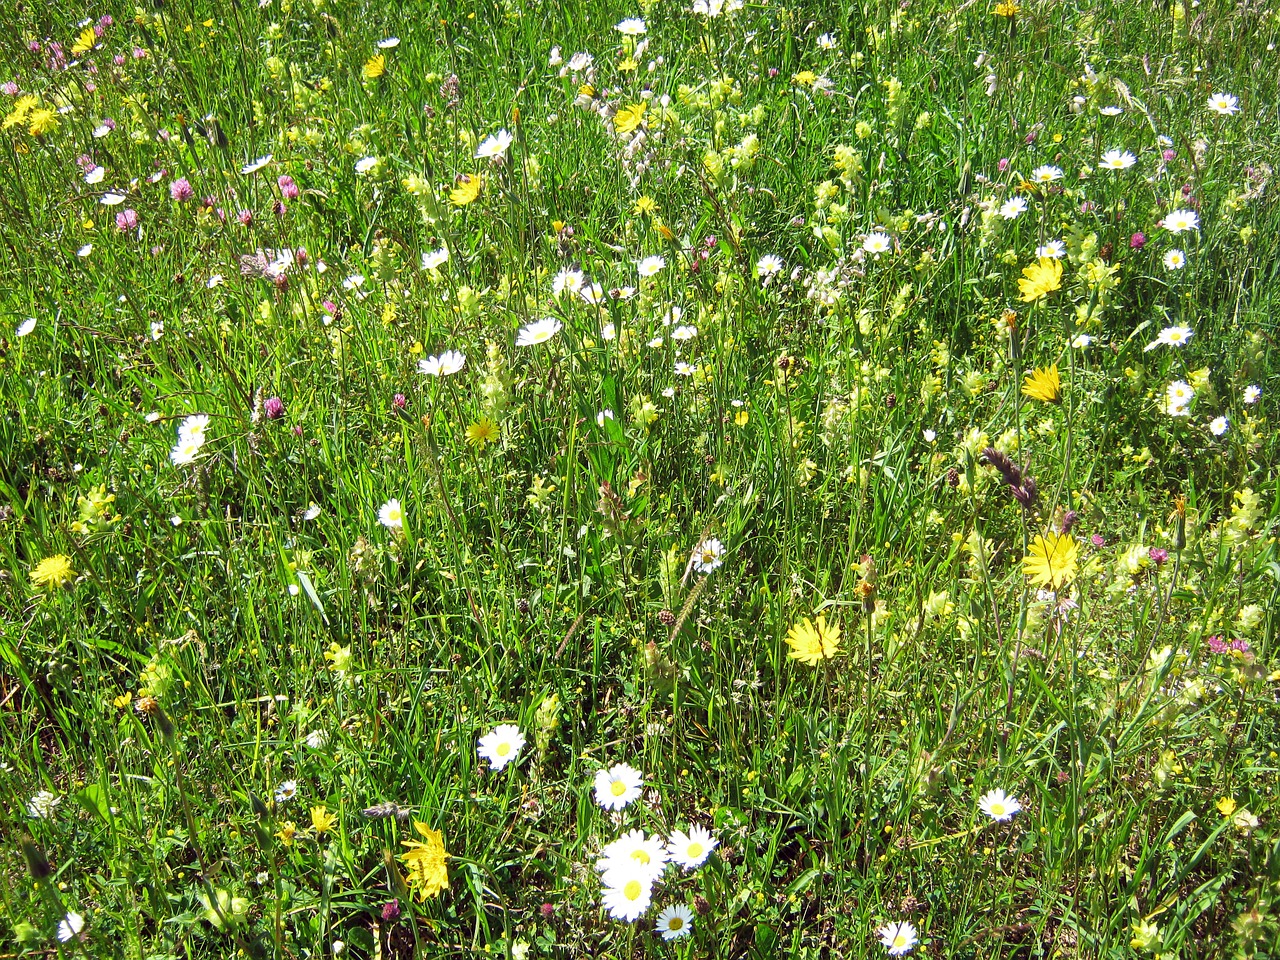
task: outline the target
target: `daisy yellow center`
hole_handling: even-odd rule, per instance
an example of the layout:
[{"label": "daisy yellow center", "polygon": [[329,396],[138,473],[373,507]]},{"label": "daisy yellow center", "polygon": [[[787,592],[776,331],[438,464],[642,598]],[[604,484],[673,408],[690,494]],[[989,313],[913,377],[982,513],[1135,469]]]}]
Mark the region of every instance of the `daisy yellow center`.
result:
[{"label": "daisy yellow center", "polygon": [[994,802],[990,805],[991,813],[996,816],[1001,816],[1005,814],[1006,808],[1004,804],[999,802]]},{"label": "daisy yellow center", "polygon": [[683,928],[684,922],[682,918],[678,916],[673,916],[668,922],[668,929],[672,931],[677,931]]},{"label": "daisy yellow center", "polygon": [[507,756],[511,751],[511,745],[507,742],[502,742],[497,747],[496,751],[499,756]]},{"label": "daisy yellow center", "polygon": [[701,855],[703,851],[703,845],[700,843],[695,841],[690,843],[687,848],[687,855],[691,858],[695,858]]},{"label": "daisy yellow center", "polygon": [[631,880],[624,886],[623,893],[625,898],[632,901],[636,900],[640,897],[642,890],[642,884],[637,880]]},{"label": "daisy yellow center", "polygon": [[898,933],[894,938],[893,945],[897,949],[906,945],[907,939],[902,933]]},{"label": "daisy yellow center", "polygon": [[713,562],[717,558],[713,552],[704,550],[702,554],[702,562],[705,564]]},{"label": "daisy yellow center", "polygon": [[637,849],[631,853],[631,858],[643,864],[647,864],[651,863],[651,857],[645,850]]},{"label": "daisy yellow center", "polygon": [[626,791],[626,784],[619,780],[612,781],[611,788],[611,792],[614,797],[621,797]]}]

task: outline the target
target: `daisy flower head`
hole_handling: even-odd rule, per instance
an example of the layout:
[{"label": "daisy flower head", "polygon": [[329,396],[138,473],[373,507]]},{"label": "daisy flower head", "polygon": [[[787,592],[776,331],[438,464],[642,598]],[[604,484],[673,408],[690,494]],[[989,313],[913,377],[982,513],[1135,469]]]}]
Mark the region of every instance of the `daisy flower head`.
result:
[{"label": "daisy flower head", "polygon": [[1233,115],[1239,111],[1238,100],[1234,95],[1224,92],[1213,94],[1207,101],[1208,108],[1215,113],[1221,115]]},{"label": "daisy flower head", "polygon": [[830,33],[824,33],[817,38],[817,43],[820,48],[826,50],[833,50],[836,46],[836,41],[834,36]]},{"label": "daisy flower head", "polygon": [[499,771],[516,758],[527,741],[517,725],[503,724],[478,740],[478,752],[480,757],[489,761],[491,771]]},{"label": "daisy flower head", "polygon": [[984,794],[977,803],[981,811],[995,821],[1008,821],[1023,808],[1016,797],[1006,795],[1002,789],[994,789]]},{"label": "daisy flower head", "polygon": [[504,157],[513,142],[513,135],[505,129],[501,129],[494,134],[489,136],[479,144],[475,154],[476,159],[499,159]]},{"label": "daisy flower head", "polygon": [[665,259],[659,255],[654,255],[645,258],[638,262],[637,267],[639,276],[643,278],[649,278],[654,276],[660,272],[666,265]]},{"label": "daisy flower head", "polygon": [[404,518],[403,510],[400,501],[396,498],[391,498],[379,508],[378,517],[380,523],[389,530],[395,532],[403,530]]},{"label": "daisy flower head", "polygon": [[1162,259],[1163,264],[1166,269],[1171,271],[1184,269],[1186,262],[1186,257],[1184,252],[1179,249],[1171,249],[1165,253]]},{"label": "daisy flower head", "polygon": [[421,262],[423,270],[436,270],[449,260],[449,251],[447,246],[442,246],[440,249],[423,253]]},{"label": "daisy flower head", "polygon": [[615,27],[617,31],[625,36],[640,36],[646,33],[646,26],[645,21],[641,18],[626,18],[618,23]]},{"label": "daisy flower head", "polygon": [[60,942],[67,943],[81,934],[85,927],[85,919],[82,914],[73,911],[67,913],[59,923],[57,930],[57,937]]},{"label": "daisy flower head", "polygon": [[664,940],[672,941],[689,935],[692,930],[693,914],[685,904],[672,904],[662,909],[656,920],[655,931],[661,935]]},{"label": "daisy flower head", "polygon": [[890,956],[902,956],[910,952],[918,941],[916,928],[909,921],[901,921],[896,923],[890,923],[877,929],[881,944],[886,947]]},{"label": "daisy flower head", "polygon": [[1108,117],[1113,117],[1121,115],[1124,111],[1120,106],[1110,105],[1099,108],[1099,114]]},{"label": "daisy flower head", "polygon": [[28,336],[35,330],[37,323],[36,318],[26,318],[15,328],[15,337],[20,338]]},{"label": "daisy flower head", "polygon": [[1031,179],[1034,183],[1045,184],[1049,184],[1062,179],[1064,175],[1063,169],[1053,165],[1043,165],[1034,169],[1031,175]]},{"label": "daisy flower head", "polygon": [[1066,247],[1063,241],[1054,239],[1043,245],[1037,247],[1035,251],[1035,255],[1037,259],[1061,259],[1066,256]]},{"label": "daisy flower head", "polygon": [[604,809],[614,811],[621,810],[640,797],[643,786],[643,778],[640,772],[626,763],[596,772],[594,786],[596,802]]},{"label": "daisy flower head", "polygon": [[1118,149],[1113,149],[1105,152],[1101,158],[1100,167],[1115,171],[1125,170],[1133,166],[1136,162],[1136,157],[1130,152]]},{"label": "daisy flower head", "polygon": [[284,803],[296,796],[297,792],[297,783],[293,780],[287,780],[281,782],[276,788],[274,792],[274,798],[277,803]]},{"label": "daisy flower head", "polygon": [[673,340],[682,341],[690,340],[697,336],[698,332],[696,326],[686,325],[682,325],[677,327],[672,331],[671,336]]},{"label": "daisy flower head", "polygon": [[1164,218],[1163,225],[1172,235],[1199,229],[1199,221],[1198,216],[1194,211],[1183,209],[1173,211]]},{"label": "daisy flower head", "polygon": [[646,836],[643,830],[635,829],[623,835],[603,848],[601,857],[596,864],[596,869],[603,874],[615,870],[634,870],[655,880],[661,875],[671,857],[662,839],[656,835]]},{"label": "daisy flower head", "polygon": [[456,374],[464,368],[466,360],[465,355],[457,351],[449,350],[438,356],[430,356],[419,361],[418,369],[421,374],[438,377]]},{"label": "daisy flower head", "polygon": [[721,541],[716,538],[708,538],[699,542],[693,550],[691,561],[693,567],[698,573],[709,574],[722,565],[725,548]]},{"label": "daisy flower head", "polygon": [[875,256],[892,251],[892,240],[886,233],[879,231],[874,231],[866,236],[863,242],[862,247],[863,251],[871,255]]},{"label": "daisy flower head", "polygon": [[696,366],[684,361],[678,361],[675,365],[674,373],[678,376],[687,377],[693,375],[697,370]]},{"label": "daisy flower head", "polygon": [[999,209],[999,215],[1006,220],[1014,220],[1028,209],[1028,204],[1025,198],[1019,197],[1015,197],[1004,202]]},{"label": "daisy flower head", "polygon": [[1252,405],[1257,403],[1261,397],[1261,388],[1256,385],[1248,385],[1243,392],[1243,402],[1247,405]]},{"label": "daisy flower head", "polygon": [[602,906],[614,919],[631,922],[639,918],[651,906],[652,880],[644,873],[633,869],[619,868],[610,871],[604,875],[602,889]]},{"label": "daisy flower head", "polygon": [[563,268],[553,277],[552,288],[553,296],[558,299],[562,293],[567,292],[574,294],[578,293],[583,288],[584,276],[581,271],[570,268]]},{"label": "daisy flower head", "polygon": [[104,167],[100,166],[93,166],[84,176],[84,183],[91,185],[95,185],[102,182],[105,177],[106,172]]},{"label": "daisy flower head", "polygon": [[362,176],[371,175],[376,176],[381,167],[381,159],[375,156],[365,156],[357,161],[354,168],[356,173]]},{"label": "daisy flower head", "polygon": [[1188,343],[1194,333],[1190,327],[1178,325],[1163,328],[1156,340],[1144,346],[1144,353],[1160,346],[1183,347]]},{"label": "daisy flower head", "polygon": [[692,870],[702,865],[719,842],[706,828],[699,825],[692,825],[687,832],[676,831],[672,834],[667,847],[671,860],[678,864],[687,871]]},{"label": "daisy flower head", "polygon": [[1195,390],[1187,381],[1178,380],[1169,384],[1166,389],[1163,405],[1164,412],[1172,416],[1178,417],[1189,416],[1189,405],[1195,396]]},{"label": "daisy flower head", "polygon": [[241,171],[242,175],[250,175],[255,173],[270,164],[273,158],[272,154],[267,154],[241,167]]},{"label": "daisy flower head", "polygon": [[756,264],[755,271],[757,277],[762,278],[768,278],[781,272],[784,267],[784,264],[781,258],[773,254],[767,254],[760,257]]},{"label": "daisy flower head", "polygon": [[533,346],[547,343],[557,335],[562,328],[562,323],[553,316],[524,325],[517,333],[516,346]]},{"label": "daisy flower head", "polygon": [[1210,432],[1216,437],[1221,437],[1225,435],[1229,429],[1230,423],[1229,418],[1220,415],[1210,422],[1209,427]]},{"label": "daisy flower head", "polygon": [[605,297],[605,292],[603,286],[597,282],[585,282],[578,292],[579,298],[586,303],[593,305],[597,305],[603,301]]}]

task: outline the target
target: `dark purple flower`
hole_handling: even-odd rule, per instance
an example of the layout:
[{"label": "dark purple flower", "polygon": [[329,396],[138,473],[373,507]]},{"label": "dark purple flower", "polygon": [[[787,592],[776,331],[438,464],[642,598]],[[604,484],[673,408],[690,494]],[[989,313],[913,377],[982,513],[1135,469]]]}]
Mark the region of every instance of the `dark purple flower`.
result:
[{"label": "dark purple flower", "polygon": [[276,200],[273,208],[275,213],[278,218],[283,218],[287,210],[287,205],[282,201]]},{"label": "dark purple flower", "polygon": [[300,267],[305,267],[308,261],[309,257],[307,250],[303,247],[299,247],[294,251],[295,260]]},{"label": "dark purple flower", "polygon": [[1142,249],[1146,243],[1146,237],[1140,230],[1131,236],[1129,244],[1131,249],[1138,250]]},{"label": "dark purple flower", "polygon": [[116,224],[118,229],[122,231],[128,231],[134,229],[138,226],[138,216],[136,211],[130,208],[116,213]]},{"label": "dark purple flower", "polygon": [[549,920],[554,917],[555,911],[554,905],[548,902],[544,902],[540,908],[540,915],[545,920]]},{"label": "dark purple flower", "polygon": [[1168,561],[1168,550],[1154,547],[1149,550],[1149,556],[1152,562],[1159,567]]},{"label": "dark purple flower", "polygon": [[285,413],[285,407],[283,401],[278,397],[273,396],[265,400],[264,405],[264,412],[267,418],[271,420],[276,420],[282,418]]},{"label": "dark purple flower", "polygon": [[179,202],[184,202],[191,199],[194,195],[194,191],[188,180],[184,177],[176,180],[170,185],[170,194],[172,199]]},{"label": "dark purple flower", "polygon": [[779,72],[778,68],[774,67],[770,67],[767,71],[767,74],[770,79],[774,78],[778,76]]},{"label": "dark purple flower", "polygon": [[398,899],[392,899],[384,904],[381,912],[382,920],[387,921],[397,919],[401,913]]}]

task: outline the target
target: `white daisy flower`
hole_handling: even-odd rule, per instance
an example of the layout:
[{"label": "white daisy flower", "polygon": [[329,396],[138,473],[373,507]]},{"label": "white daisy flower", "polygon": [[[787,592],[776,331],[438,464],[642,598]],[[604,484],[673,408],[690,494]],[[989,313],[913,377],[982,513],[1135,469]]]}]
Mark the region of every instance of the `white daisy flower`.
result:
[{"label": "white daisy flower", "polygon": [[1219,416],[1210,422],[1209,427],[1210,432],[1216,437],[1220,437],[1226,434],[1229,428],[1230,424],[1229,418],[1225,416]]},{"label": "white daisy flower", "polygon": [[603,429],[606,420],[615,420],[615,413],[610,408],[605,408],[597,413],[596,418],[597,425]]},{"label": "white daisy flower", "polygon": [[25,337],[32,333],[37,326],[37,322],[35,318],[26,318],[19,324],[15,330],[15,337],[20,338]]},{"label": "white daisy flower", "polygon": [[1164,267],[1168,270],[1180,270],[1184,268],[1186,264],[1186,258],[1184,252],[1179,249],[1171,249],[1165,253],[1162,259]]},{"label": "white daisy flower", "polygon": [[59,923],[57,930],[57,937],[60,942],[67,943],[82,933],[85,927],[85,918],[80,913],[72,911],[67,913]]},{"label": "white daisy flower", "polygon": [[680,865],[687,871],[701,866],[719,842],[706,828],[699,825],[692,825],[687,833],[677,831],[673,833],[668,843],[668,851],[672,860]]},{"label": "white daisy flower", "polygon": [[646,836],[643,830],[633,829],[604,847],[595,867],[602,874],[617,869],[633,869],[650,876],[650,880],[655,880],[663,873],[670,856],[662,839],[656,835]]},{"label": "white daisy flower", "polygon": [[378,517],[380,523],[389,530],[395,532],[403,529],[404,515],[401,503],[397,498],[391,498],[379,508]]},{"label": "white daisy flower", "polygon": [[755,271],[757,277],[770,277],[781,272],[784,268],[784,264],[781,258],[772,254],[767,254],[760,257],[756,264]]},{"label": "white daisy flower", "polygon": [[1191,328],[1179,325],[1163,328],[1156,340],[1144,346],[1144,353],[1160,346],[1182,347],[1186,345],[1194,334]]},{"label": "white daisy flower", "polygon": [[395,49],[400,43],[400,38],[392,36],[394,37],[388,37],[378,42],[376,45],[379,49]]},{"label": "white daisy flower", "polygon": [[577,294],[581,289],[585,278],[581,271],[570,268],[563,268],[553,277],[552,288],[553,296],[558,299],[562,293],[567,291],[571,294]]},{"label": "white daisy flower", "polygon": [[1007,796],[1002,789],[993,789],[982,796],[978,801],[978,805],[982,812],[997,821],[1007,821],[1022,809],[1020,802],[1015,797]]},{"label": "white daisy flower", "polygon": [[1099,108],[1099,113],[1104,116],[1111,117],[1119,116],[1123,113],[1123,109],[1120,106],[1110,105]]},{"label": "white daisy flower", "polygon": [[355,165],[355,172],[359,175],[368,175],[375,174],[380,166],[380,159],[375,156],[366,156],[357,161]]},{"label": "white daisy flower", "polygon": [[659,255],[654,255],[645,258],[638,262],[637,267],[639,276],[643,278],[649,278],[654,276],[662,270],[666,265],[665,259]]},{"label": "white daisy flower", "polygon": [[457,351],[449,350],[438,356],[430,356],[419,361],[418,369],[421,374],[438,377],[454,375],[464,368],[466,360],[465,355]]},{"label": "white daisy flower", "polygon": [[639,918],[651,905],[652,884],[647,876],[634,870],[612,870],[604,876],[602,890],[602,906],[615,919],[630,922]]},{"label": "white daisy flower", "polygon": [[297,783],[293,780],[287,780],[280,783],[276,788],[274,792],[274,798],[277,803],[284,803],[296,796],[297,792]]},{"label": "white daisy flower", "polygon": [[1173,211],[1164,218],[1163,223],[1164,228],[1174,235],[1187,231],[1198,230],[1199,226],[1198,216],[1193,210],[1179,209]]},{"label": "white daisy flower", "polygon": [[491,771],[499,771],[516,758],[527,741],[517,725],[503,724],[478,740],[478,752],[480,757],[489,761]]},{"label": "white daisy flower", "polygon": [[1028,209],[1028,204],[1025,198],[1019,197],[1015,197],[1004,202],[999,209],[999,214],[1003,219],[1010,220],[1015,219]]},{"label": "white daisy flower", "polygon": [[1210,110],[1220,115],[1233,115],[1239,111],[1238,98],[1226,92],[1214,94],[1208,98],[1207,105]]},{"label": "white daisy flower", "polygon": [[432,270],[437,269],[449,260],[449,251],[447,246],[442,246],[440,249],[423,253],[421,259],[423,270]]},{"label": "white daisy flower", "polygon": [[672,904],[662,909],[656,920],[655,931],[661,935],[664,940],[671,941],[687,936],[692,932],[693,914],[685,904]]},{"label": "white daisy flower", "polygon": [[106,172],[104,167],[100,166],[94,166],[84,175],[84,181],[86,184],[95,185],[103,181]]},{"label": "white daisy flower", "polygon": [[1059,240],[1050,240],[1046,244],[1036,247],[1035,254],[1037,259],[1060,259],[1066,256],[1066,247],[1063,241]]},{"label": "white daisy flower", "polygon": [[487,158],[492,159],[504,157],[513,142],[513,135],[505,129],[501,129],[481,142],[476,151],[475,157],[479,159]]},{"label": "white daisy flower", "polygon": [[725,548],[721,541],[716,538],[708,538],[698,543],[695,547],[692,554],[692,563],[695,570],[701,573],[708,574],[716,569],[722,564]]},{"label": "white daisy flower", "polygon": [[113,192],[107,192],[100,200],[100,204],[108,206],[113,206],[122,204],[127,198],[124,194]]},{"label": "white daisy flower", "polygon": [[541,320],[532,322],[521,328],[517,335],[516,346],[531,346],[546,343],[555,337],[562,328],[561,322],[552,316]]},{"label": "white daisy flower", "polygon": [[682,325],[677,327],[672,331],[671,336],[673,340],[682,341],[686,341],[692,339],[697,336],[698,331],[695,326],[687,325]]},{"label": "white daisy flower", "polygon": [[875,256],[892,251],[892,239],[886,234],[879,231],[874,231],[865,237],[861,248],[867,253]]},{"label": "white daisy flower", "polygon": [[618,23],[615,27],[617,31],[625,36],[640,36],[646,34],[646,26],[645,21],[641,18],[627,18]]},{"label": "white daisy flower", "polygon": [[675,365],[674,371],[677,376],[688,377],[693,375],[697,372],[697,367],[684,361],[678,361]]},{"label": "white daisy flower", "polygon": [[87,243],[77,250],[77,256],[80,258],[87,258],[92,253],[93,247],[93,243]]},{"label": "white daisy flower", "polygon": [[1100,165],[1104,168],[1116,171],[1128,169],[1136,163],[1136,158],[1132,153],[1118,149],[1107,150],[1102,156]]},{"label": "white daisy flower", "polygon": [[639,771],[627,764],[617,764],[607,770],[602,769],[596,773],[594,781],[595,798],[598,804],[607,810],[621,810],[640,797],[643,785],[643,778]]},{"label": "white daisy flower", "polygon": [[242,166],[241,171],[242,175],[250,175],[262,169],[271,163],[273,158],[273,154],[267,154],[257,159],[252,162]]},{"label": "white daisy flower", "polygon": [[1243,402],[1247,405],[1252,405],[1257,403],[1261,397],[1261,388],[1256,385],[1248,385],[1243,392]]},{"label": "white daisy flower", "polygon": [[877,931],[881,943],[887,948],[889,956],[902,956],[910,952],[918,941],[917,930],[910,922],[902,921],[895,923],[891,923],[881,927]]},{"label": "white daisy flower", "polygon": [[1063,178],[1064,174],[1062,169],[1053,165],[1043,165],[1032,170],[1031,179],[1034,183],[1047,184],[1054,182]]},{"label": "white daisy flower", "polygon": [[92,136],[97,139],[101,139],[110,135],[113,128],[106,124],[101,124],[92,130]]}]

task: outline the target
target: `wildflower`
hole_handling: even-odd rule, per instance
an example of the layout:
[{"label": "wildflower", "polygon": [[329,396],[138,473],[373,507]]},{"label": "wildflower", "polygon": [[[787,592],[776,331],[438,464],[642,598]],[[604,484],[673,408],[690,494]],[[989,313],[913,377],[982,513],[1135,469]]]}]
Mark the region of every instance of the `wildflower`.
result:
[{"label": "wildflower", "polygon": [[63,554],[56,554],[39,561],[31,570],[30,576],[33,587],[37,589],[50,591],[55,588],[63,587],[70,584],[76,575],[69,557]]},{"label": "wildflower", "polygon": [[1060,240],[1051,240],[1045,244],[1037,247],[1035,251],[1035,255],[1037,259],[1061,259],[1066,256],[1066,245]]},{"label": "wildflower", "polygon": [[442,246],[439,250],[427,252],[422,254],[422,268],[425,270],[435,270],[449,260],[449,252],[447,246]]},{"label": "wildflower", "polygon": [[790,628],[785,641],[792,649],[788,656],[811,666],[816,666],[820,661],[833,657],[839,650],[840,630],[838,625],[828,626],[824,615],[819,615],[814,622],[805,617]]},{"label": "wildflower", "polygon": [[379,41],[376,45],[379,49],[393,49],[399,45],[400,39],[397,37],[392,36]]},{"label": "wildflower", "polygon": [[274,835],[284,847],[288,847],[292,846],[296,834],[297,828],[296,824],[292,821],[284,821]]},{"label": "wildflower", "polygon": [[1146,245],[1147,239],[1144,233],[1137,231],[1131,235],[1129,245],[1131,249],[1140,250]]},{"label": "wildflower", "polygon": [[386,56],[383,54],[378,54],[369,58],[362,66],[362,75],[364,80],[369,81],[378,79],[384,75],[386,68]]},{"label": "wildflower", "polygon": [[465,431],[465,440],[468,445],[475,447],[478,451],[483,449],[486,444],[496,441],[499,433],[497,425],[493,420],[487,417],[483,417],[468,425]]},{"label": "wildflower", "polygon": [[674,371],[677,376],[687,377],[692,376],[697,372],[697,367],[684,361],[678,361],[675,365]]},{"label": "wildflower", "polygon": [[725,548],[721,541],[715,538],[709,538],[699,542],[695,547],[690,561],[694,569],[700,573],[709,574],[722,565]]},{"label": "wildflower", "polygon": [[[877,931],[881,942],[888,950],[889,956],[902,956],[910,952],[918,941],[916,928],[909,921],[902,921],[895,923],[891,923],[881,927]],[[1013,6],[1016,12],[1016,4],[1002,4],[1002,6]],[[1012,16],[1012,14],[1000,14],[1006,16]]]},{"label": "wildflower", "polygon": [[429,827],[425,823],[414,820],[415,831],[425,838],[426,843],[414,840],[401,842],[409,849],[400,856],[408,869],[410,885],[416,892],[420,901],[437,896],[449,886],[449,882],[446,862],[448,855],[444,847],[442,833]]},{"label": "wildflower", "polygon": [[190,200],[194,195],[194,190],[189,181],[185,178],[179,178],[170,185],[170,198],[177,202],[184,202]]},{"label": "wildflower", "polygon": [[280,783],[276,788],[274,792],[274,798],[277,803],[283,803],[293,798],[297,792],[297,783],[293,780],[287,780]]},{"label": "wildflower", "polygon": [[675,830],[668,843],[668,850],[671,860],[679,864],[687,871],[701,866],[719,842],[706,828],[699,825],[692,825],[687,833]]},{"label": "wildflower", "polygon": [[500,129],[497,133],[488,136],[478,147],[474,156],[478,159],[486,159],[496,160],[504,157],[513,142],[513,135],[505,129]]},{"label": "wildflower", "polygon": [[781,258],[772,254],[766,254],[758,259],[755,269],[756,276],[762,278],[768,278],[782,271],[784,264]]},{"label": "wildflower", "polygon": [[1231,818],[1233,827],[1240,833],[1247,835],[1251,833],[1260,826],[1260,822],[1259,818],[1246,808],[1242,808]]},{"label": "wildflower", "polygon": [[1037,585],[1058,590],[1075,576],[1078,556],[1078,545],[1069,534],[1051,533],[1047,536],[1037,535],[1033,540],[1023,561],[1025,574]]},{"label": "wildflower", "polygon": [[451,203],[456,206],[464,206],[475,201],[481,192],[482,184],[482,177],[478,174],[460,174],[454,187],[450,192],[449,197]]},{"label": "wildflower", "polygon": [[618,23],[615,27],[617,31],[625,36],[638,36],[646,34],[646,24],[642,18],[627,18]]},{"label": "wildflower", "polygon": [[1084,349],[1090,346],[1093,341],[1093,337],[1087,334],[1078,334],[1071,340],[1071,347],[1074,349]]},{"label": "wildflower", "polygon": [[1175,325],[1163,329],[1155,340],[1144,347],[1144,353],[1162,345],[1176,347],[1185,346],[1194,333],[1188,326]]},{"label": "wildflower", "polygon": [[1186,264],[1186,258],[1184,252],[1179,249],[1171,249],[1165,253],[1162,259],[1164,267],[1168,270],[1181,270]]},{"label": "wildflower", "polygon": [[866,253],[876,256],[891,251],[892,247],[892,239],[886,234],[878,230],[867,235],[863,242],[862,248]]},{"label": "wildflower", "polygon": [[666,907],[659,913],[655,927],[655,932],[659,933],[665,941],[672,941],[687,936],[692,932],[693,913],[683,904],[674,904]]},{"label": "wildflower", "polygon": [[621,108],[616,112],[613,118],[613,124],[615,132],[621,135],[626,135],[631,133],[641,124],[647,108],[647,104],[644,100],[640,102]]},{"label": "wildflower", "polygon": [[61,801],[61,797],[47,790],[41,790],[27,800],[26,809],[28,816],[34,819],[50,819],[55,809]]},{"label": "wildflower", "polygon": [[1166,389],[1162,410],[1172,416],[1189,416],[1189,405],[1194,398],[1196,392],[1190,384],[1180,379],[1169,384]]},{"label": "wildflower", "polygon": [[606,770],[598,770],[595,776],[594,783],[595,798],[598,804],[607,810],[621,810],[639,797],[642,791],[643,779],[639,771],[626,764],[618,764]]},{"label": "wildflower", "polygon": [[978,802],[980,810],[995,821],[1008,821],[1023,808],[1016,797],[1007,796],[1002,789],[993,789],[982,796]]},{"label": "wildflower", "polygon": [[575,295],[581,291],[584,281],[584,276],[581,271],[570,268],[562,268],[554,277],[552,283],[552,295],[558,299],[562,293],[567,292]]},{"label": "wildflower", "polygon": [[666,263],[665,259],[659,255],[654,255],[642,259],[637,265],[638,272],[640,277],[645,278],[653,277],[665,267]]},{"label": "wildflower", "polygon": [[1032,303],[1061,288],[1063,269],[1061,262],[1056,259],[1040,258],[1037,263],[1024,268],[1018,282],[1022,302]]},{"label": "wildflower", "polygon": [[675,327],[671,334],[671,339],[679,341],[686,341],[692,339],[697,336],[698,331],[695,326],[687,325],[683,325]]},{"label": "wildflower", "polygon": [[321,750],[327,745],[329,738],[328,733],[322,729],[316,729],[307,733],[304,742],[309,749],[316,750]]},{"label": "wildflower", "polygon": [[1198,216],[1193,210],[1179,209],[1171,212],[1163,219],[1163,227],[1174,235],[1187,231],[1198,230],[1199,226]]},{"label": "wildflower", "polygon": [[66,943],[81,935],[85,927],[85,918],[80,913],[72,911],[67,913],[59,923],[57,930],[57,937],[60,942]]},{"label": "wildflower", "polygon": [[338,816],[327,812],[326,805],[322,804],[310,808],[310,814],[313,828],[318,835],[331,832],[338,822]]},{"label": "wildflower", "polygon": [[1224,817],[1229,817],[1234,813],[1237,808],[1237,803],[1233,798],[1227,797],[1223,797],[1218,800],[1215,805],[1219,813]]},{"label": "wildflower", "polygon": [[1028,204],[1025,198],[1020,197],[1016,197],[1008,200],[1002,204],[998,211],[1000,216],[1006,220],[1013,220],[1026,211]]},{"label": "wildflower", "polygon": [[32,111],[27,118],[28,126],[28,132],[33,136],[41,136],[50,132],[58,126],[59,122],[57,114],[53,110],[46,108],[39,108]]},{"label": "wildflower", "polygon": [[1226,434],[1229,428],[1230,424],[1229,418],[1220,415],[1210,422],[1209,427],[1210,432],[1216,437],[1220,437]]},{"label": "wildflower", "polygon": [[1116,171],[1128,169],[1136,163],[1136,158],[1131,152],[1113,149],[1104,153],[1101,158],[1100,167]]},{"label": "wildflower", "polygon": [[1247,405],[1252,405],[1257,403],[1261,396],[1261,388],[1255,385],[1248,385],[1243,392],[1243,402]]},{"label": "wildflower", "polygon": [[1064,174],[1063,170],[1057,166],[1049,165],[1043,165],[1033,170],[1031,176],[1032,181],[1039,184],[1047,184],[1052,183],[1063,178]]},{"label": "wildflower", "polygon": [[491,770],[499,771],[518,756],[526,741],[518,726],[510,724],[502,724],[478,741],[478,752],[481,757],[488,760]]},{"label": "wildflower", "polygon": [[403,531],[404,515],[400,501],[396,498],[391,498],[379,508],[378,517],[380,523],[389,530],[393,532]]},{"label": "wildflower", "polygon": [[521,328],[517,335],[516,346],[529,346],[538,345],[548,342],[558,334],[562,328],[561,322],[552,316],[541,320],[530,323]]},{"label": "wildflower", "polygon": [[1121,115],[1124,111],[1120,106],[1110,105],[1099,108],[1099,114],[1108,117],[1113,117]]},{"label": "wildflower", "polygon": [[1061,399],[1061,385],[1060,378],[1056,365],[1045,368],[1038,368],[1027,374],[1022,385],[1022,394],[1030,398],[1048,403],[1058,403]]},{"label": "wildflower", "polygon": [[829,33],[824,33],[817,38],[817,43],[820,48],[826,50],[833,50],[836,46],[836,41],[834,36]]},{"label": "wildflower", "polygon": [[1237,97],[1228,93],[1218,93],[1209,97],[1207,105],[1210,110],[1220,115],[1232,115],[1238,112],[1239,110]]},{"label": "wildflower", "polygon": [[267,154],[241,167],[241,173],[245,175],[250,175],[262,169],[272,162],[273,157],[271,154]]},{"label": "wildflower", "polygon": [[597,412],[596,419],[597,425],[602,428],[604,427],[606,421],[615,419],[615,415],[612,409],[606,408]]},{"label": "wildflower", "polygon": [[130,208],[117,213],[115,219],[116,227],[122,232],[126,232],[134,229],[138,227],[139,219],[136,211]]},{"label": "wildflower", "polygon": [[662,874],[670,857],[668,850],[661,838],[655,835],[646,836],[643,830],[635,828],[604,847],[601,858],[596,862],[596,869],[603,874],[617,869],[634,870],[654,881]]},{"label": "wildflower", "polygon": [[1162,934],[1157,924],[1147,921],[1143,921],[1133,925],[1132,929],[1134,934],[1130,942],[1131,948],[1146,951],[1154,951],[1162,944]]},{"label": "wildflower", "polygon": [[430,356],[419,361],[418,370],[421,374],[438,377],[450,376],[459,372],[464,368],[466,360],[465,355],[457,351],[449,350],[438,356]]},{"label": "wildflower", "polygon": [[606,911],[615,919],[631,922],[635,920],[645,912],[651,904],[652,880],[645,874],[638,870],[626,868],[617,868],[605,874],[603,879],[602,904]]}]

